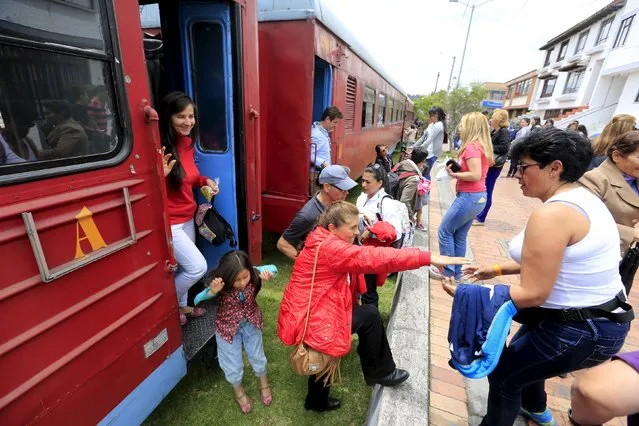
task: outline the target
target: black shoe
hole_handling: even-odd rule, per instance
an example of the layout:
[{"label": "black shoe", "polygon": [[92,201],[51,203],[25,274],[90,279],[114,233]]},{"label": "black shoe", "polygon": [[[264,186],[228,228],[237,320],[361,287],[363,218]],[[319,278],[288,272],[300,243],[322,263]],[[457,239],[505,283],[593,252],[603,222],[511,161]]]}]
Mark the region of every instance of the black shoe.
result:
[{"label": "black shoe", "polygon": [[308,401],[305,402],[304,406],[306,410],[310,410],[314,411],[319,412],[331,411],[339,409],[341,406],[341,401],[338,399],[328,396],[328,400],[326,405],[322,407],[315,407],[308,404]]},{"label": "black shoe", "polygon": [[377,379],[369,378],[365,378],[367,385],[372,386],[376,384],[383,386],[391,387],[396,386],[406,381],[409,377],[409,373],[405,370],[400,369],[396,368],[392,373],[386,376]]}]

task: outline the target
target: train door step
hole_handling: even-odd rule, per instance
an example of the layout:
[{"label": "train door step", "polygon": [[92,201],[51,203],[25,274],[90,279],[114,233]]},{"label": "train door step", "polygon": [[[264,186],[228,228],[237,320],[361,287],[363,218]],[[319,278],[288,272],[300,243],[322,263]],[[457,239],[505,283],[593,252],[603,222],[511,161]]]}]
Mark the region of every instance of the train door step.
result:
[{"label": "train door step", "polygon": [[187,322],[182,328],[185,357],[187,361],[193,358],[209,341],[215,337],[215,319],[219,304],[213,301],[209,301],[198,305],[206,309],[206,312],[204,316],[193,318],[189,317]]}]

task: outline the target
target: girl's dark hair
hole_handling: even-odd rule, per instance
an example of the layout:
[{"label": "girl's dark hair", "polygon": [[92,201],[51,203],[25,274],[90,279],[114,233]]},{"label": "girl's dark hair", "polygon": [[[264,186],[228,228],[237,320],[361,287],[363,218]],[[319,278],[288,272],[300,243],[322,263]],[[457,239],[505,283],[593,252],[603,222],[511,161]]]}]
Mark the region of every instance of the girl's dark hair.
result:
[{"label": "girl's dark hair", "polygon": [[384,168],[379,164],[375,163],[371,163],[365,168],[363,173],[368,173],[372,174],[376,181],[381,182],[384,189],[388,191],[388,183],[387,174]]},{"label": "girl's dark hair", "polygon": [[[160,128],[162,140],[162,145],[165,149],[165,154],[172,154],[171,159],[175,159],[176,163],[168,176],[170,184],[174,189],[178,189],[185,176],[185,172],[180,160],[177,146],[178,138],[173,128],[171,119],[172,115],[180,113],[190,105],[193,107],[197,125],[197,110],[195,105],[191,98],[182,92],[171,92],[164,97],[160,110],[159,117]],[[197,136],[196,127],[194,127],[191,134],[192,140],[191,147],[193,147]]]},{"label": "girl's dark hair", "polygon": [[205,280],[207,287],[214,278],[222,278],[224,285],[222,292],[232,290],[234,282],[238,275],[245,269],[249,271],[250,277],[250,281],[253,285],[255,289],[255,295],[257,295],[261,289],[261,279],[256,269],[253,267],[248,255],[242,251],[232,251],[225,254],[220,260],[218,267],[214,271],[210,272]]},{"label": "girl's dark hair", "polygon": [[448,143],[448,138],[446,122],[446,114],[442,108],[437,106],[436,106],[429,109],[429,116],[435,115],[437,116],[437,120],[441,122],[443,126],[444,134],[444,138],[443,143]]},{"label": "girl's dark hair", "polygon": [[381,147],[386,146],[385,144],[379,144],[375,146],[375,150],[377,155],[378,156],[382,155],[382,151]]},{"label": "girl's dark hair", "polygon": [[589,140],[577,132],[571,131],[564,131],[553,127],[543,129],[537,132],[529,134],[524,140],[512,146],[510,153],[511,158],[516,161],[523,157],[529,157],[540,165],[541,169],[556,160],[561,161],[563,165],[563,170],[560,176],[561,181],[575,182],[585,173],[592,159],[593,153],[592,146]]},{"label": "girl's dark hair", "polygon": [[639,149],[639,131],[628,131],[615,138],[612,144],[609,148],[607,152],[608,157],[612,162],[612,155],[614,151],[618,151],[621,156],[625,157],[633,153]]}]

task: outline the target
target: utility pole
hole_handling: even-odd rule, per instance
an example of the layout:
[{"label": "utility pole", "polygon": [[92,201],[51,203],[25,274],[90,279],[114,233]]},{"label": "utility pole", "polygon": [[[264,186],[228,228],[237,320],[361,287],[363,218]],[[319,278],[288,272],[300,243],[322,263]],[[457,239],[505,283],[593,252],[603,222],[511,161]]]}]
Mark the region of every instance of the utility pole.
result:
[{"label": "utility pole", "polygon": [[457,57],[453,56],[453,59],[450,73],[449,80],[447,88],[447,92],[450,92],[452,79],[456,58]]},{"label": "utility pole", "polygon": [[469,23],[465,42],[459,71],[458,76],[457,83],[457,87],[459,87],[461,79],[461,75],[464,62],[467,45],[473,17],[475,6],[476,5],[472,5],[471,7],[471,11]]},{"label": "utility pole", "polygon": [[440,75],[440,71],[439,73],[438,71],[436,81],[435,88],[433,92],[434,93],[438,92],[437,91],[438,83]]}]

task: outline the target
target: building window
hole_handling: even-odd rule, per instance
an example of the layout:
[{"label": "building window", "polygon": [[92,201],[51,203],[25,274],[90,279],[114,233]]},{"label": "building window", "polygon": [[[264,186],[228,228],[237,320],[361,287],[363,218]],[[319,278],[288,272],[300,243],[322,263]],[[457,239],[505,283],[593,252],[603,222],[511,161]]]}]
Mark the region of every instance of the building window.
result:
[{"label": "building window", "polygon": [[345,134],[350,134],[354,131],[355,116],[356,96],[357,82],[355,78],[351,76],[348,76],[346,84],[345,108],[344,115],[344,126]]},{"label": "building window", "polygon": [[[45,2],[47,19],[33,19],[32,7],[21,2],[10,2],[7,11],[13,13],[16,25],[11,38],[5,40],[4,33],[0,30],[0,138],[0,176],[34,171],[65,171],[72,167],[77,170],[103,166],[124,150],[124,131],[120,118],[115,78],[119,69],[108,37],[104,37],[103,28],[102,3],[89,3],[96,9],[92,12],[84,11],[78,14],[67,14],[65,7],[50,0]],[[5,8],[0,13],[0,22],[6,23]],[[77,48],[92,47],[93,51],[81,50]],[[40,43],[44,39],[52,43]]]},{"label": "building window", "polygon": [[541,98],[551,97],[554,91],[555,86],[557,78],[558,77],[553,77],[555,78],[550,78],[545,80],[544,83],[540,97]]},{"label": "building window", "polygon": [[568,47],[569,41],[570,40],[567,40],[561,43],[560,49],[558,54],[557,61],[560,61],[564,59],[566,55]]},{"label": "building window", "polygon": [[550,63],[551,59],[551,55],[554,49],[553,50],[552,48],[547,51],[546,56],[544,63],[544,66],[548,66]]},{"label": "building window", "polygon": [[513,94],[513,90],[514,86],[509,86],[508,89],[506,97],[508,99],[512,98]]},{"label": "building window", "polygon": [[581,52],[585,49],[586,42],[589,34],[589,31],[585,31],[580,34],[578,39],[576,48],[574,53],[577,54]]},{"label": "building window", "polygon": [[597,39],[595,45],[598,45],[604,42],[608,39],[609,34],[614,18],[615,17],[612,17],[602,22]]},{"label": "building window", "polygon": [[562,111],[561,109],[553,109],[549,110],[546,110],[544,116],[544,120],[549,119],[553,119],[558,117],[561,115]]},{"label": "building window", "polygon": [[382,94],[379,95],[378,113],[377,126],[381,126],[385,123],[386,103],[386,95]]},{"label": "building window", "polygon": [[362,111],[362,128],[372,127],[373,123],[373,119],[375,100],[376,95],[374,89],[365,86],[364,91]]},{"label": "building window", "polygon": [[613,48],[622,47],[625,43],[631,26],[635,15],[633,15],[621,21],[620,27],[614,43]]},{"label": "building window", "polygon": [[520,94],[521,95],[528,95],[530,90],[531,82],[531,80],[529,79],[525,81],[524,80],[522,90]]},{"label": "building window", "polygon": [[501,90],[490,90],[488,93],[488,99],[491,100],[502,100],[504,99],[505,91]]},{"label": "building window", "polygon": [[570,72],[567,79],[566,85],[563,92],[564,94],[573,93],[577,92],[579,90],[585,71],[583,70],[578,71]]}]

